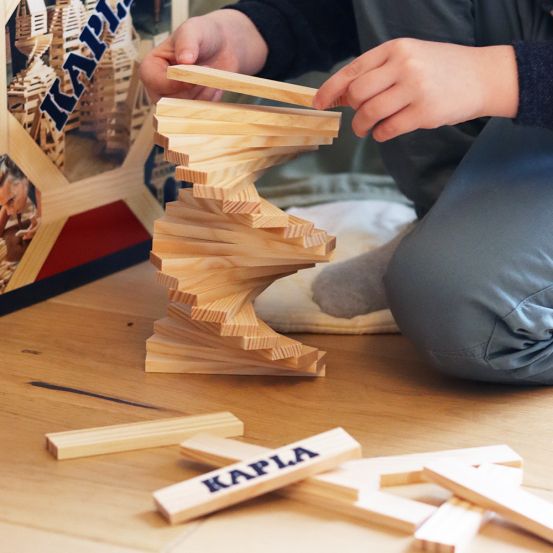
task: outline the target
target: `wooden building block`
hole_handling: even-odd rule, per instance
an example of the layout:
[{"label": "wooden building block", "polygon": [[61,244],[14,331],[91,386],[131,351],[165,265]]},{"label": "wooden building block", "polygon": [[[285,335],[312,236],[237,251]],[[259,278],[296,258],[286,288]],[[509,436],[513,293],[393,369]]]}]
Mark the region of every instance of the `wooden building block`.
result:
[{"label": "wooden building block", "polygon": [[319,145],[310,145],[300,146],[295,145],[291,146],[284,146],[252,148],[228,149],[224,149],[214,150],[210,148],[204,148],[200,150],[191,149],[186,146],[171,148],[166,151],[165,159],[170,162],[179,165],[189,166],[198,164],[211,163],[223,164],[243,160],[250,160],[258,158],[304,153],[317,150]]},{"label": "wooden building block", "polygon": [[[415,533],[415,544],[424,551],[446,553],[458,553],[466,548],[481,528],[491,517],[492,513],[484,508],[454,496],[442,505]],[[478,472],[493,481],[502,483],[504,486],[521,486],[523,473],[522,469],[498,465],[486,464],[479,467]]]},{"label": "wooden building block", "polygon": [[338,131],[340,126],[341,113],[337,112],[320,111],[303,109],[258,105],[238,104],[169,98],[161,98],[156,106],[156,115],[170,117],[204,120],[249,123],[275,126],[292,127]]},{"label": "wooden building block", "polygon": [[335,244],[335,239],[305,220],[294,218],[261,198],[255,187],[255,181],[273,166],[328,143],[338,134],[340,115],[299,109],[210,103],[185,100],[164,99],[158,103],[155,142],[165,148],[165,160],[178,164],[174,177],[193,183],[192,188],[180,189],[177,201],[166,204],[166,215],[155,223],[151,260],[158,270],[158,281],[167,287],[170,302],[169,317],[155,323],[155,335],[148,341],[146,367],[148,371],[186,373],[284,375],[320,377],[325,371],[325,353],[274,332],[254,315],[252,320],[238,320],[238,314],[246,312],[252,301],[275,280],[329,259]]},{"label": "wooden building block", "polygon": [[454,459],[475,466],[492,463],[517,467],[522,467],[523,462],[521,457],[507,445],[494,445],[489,446],[430,452],[403,455],[368,458],[353,462],[350,468],[360,471],[371,471],[380,475],[380,483],[381,487],[403,485],[423,482],[423,469],[425,465],[433,461],[443,459]]},{"label": "wooden building block", "polygon": [[249,148],[260,148],[298,146],[307,146],[330,145],[333,141],[333,137],[296,135],[271,136],[255,135],[232,135],[210,134],[191,134],[163,133],[155,132],[154,138],[155,143],[166,149],[181,149],[185,148],[193,154],[210,150],[218,151],[223,150],[239,150]]},{"label": "wooden building block", "polygon": [[46,434],[47,449],[58,459],[67,459],[171,445],[177,444],[184,439],[197,433],[208,432],[218,436],[226,437],[243,435],[244,429],[244,423],[228,411],[203,415],[179,417],[93,428]]},{"label": "wooden building block", "polygon": [[217,135],[255,135],[272,137],[291,136],[329,137],[334,138],[337,136],[337,131],[321,129],[310,129],[294,127],[284,127],[259,124],[236,122],[184,119],[156,115],[154,119],[154,128],[158,133],[167,134],[194,134]]},{"label": "wooden building block", "polygon": [[[320,475],[313,476],[295,484],[276,490],[279,494],[294,500],[323,507],[344,515],[353,517],[364,521],[382,524],[395,529],[411,533],[436,511],[435,507],[423,503],[381,492],[376,489],[377,479],[375,475],[368,473],[350,478],[347,471],[340,467]],[[181,452],[186,459],[217,467],[222,467],[253,456],[267,454],[271,449],[234,440],[205,435],[198,435],[184,441],[181,445]]]},{"label": "wooden building block", "polygon": [[425,478],[449,490],[457,496],[481,507],[496,512],[514,524],[548,541],[553,543],[553,504],[518,487],[506,485],[501,481],[492,479],[465,463],[455,460],[445,460],[431,462],[426,465],[423,472]]},{"label": "wooden building block", "polygon": [[329,470],[344,461],[361,455],[361,446],[341,428],[336,429],[296,442],[261,455],[257,455],[229,466],[156,491],[154,497],[158,510],[172,523],[183,522],[227,507],[300,481],[315,474]]},{"label": "wooden building block", "polygon": [[312,107],[313,100],[317,92],[317,89],[250,76],[204,67],[192,65],[176,65],[168,68],[167,74],[168,78],[192,84],[274,100],[286,103],[295,104],[308,107]]},{"label": "wooden building block", "polygon": [[291,371],[287,371],[277,367],[268,367],[261,365],[252,365],[250,366],[225,362],[219,362],[196,358],[191,358],[181,359],[171,354],[167,355],[150,352],[146,360],[146,372],[169,374],[202,374],[236,376],[256,376],[289,377],[299,378],[306,377],[312,378],[325,376],[325,369],[324,365],[317,367],[314,372]]},{"label": "wooden building block", "polygon": [[175,174],[177,179],[198,184],[209,184],[213,185],[220,181],[224,181],[245,174],[252,173],[287,162],[296,157],[296,154],[281,155],[241,160],[229,162],[197,164],[190,166],[177,166]]}]

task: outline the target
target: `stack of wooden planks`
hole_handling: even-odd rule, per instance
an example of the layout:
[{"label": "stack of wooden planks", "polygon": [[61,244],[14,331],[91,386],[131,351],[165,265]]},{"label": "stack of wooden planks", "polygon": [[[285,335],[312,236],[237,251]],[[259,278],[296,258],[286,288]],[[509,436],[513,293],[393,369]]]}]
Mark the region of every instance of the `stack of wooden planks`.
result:
[{"label": "stack of wooden planks", "polygon": [[[275,332],[256,316],[251,302],[274,281],[320,262],[329,261],[336,239],[306,220],[290,216],[258,195],[254,182],[269,168],[331,143],[339,133],[340,113],[294,108],[207,102],[164,97],[157,105],[155,117],[156,143],[165,148],[165,159],[177,165],[176,178],[193,183],[191,188],[181,190],[177,201],[167,204],[165,216],[156,222],[151,258],[158,271],[158,280],[169,289],[170,304],[166,318],[156,322],[155,333],[147,342],[146,371],[155,372],[305,376],[322,376],[325,369],[324,353]],[[307,103],[313,99],[315,89],[193,66],[177,66],[169,69],[169,76],[188,82],[290,102]]]}]

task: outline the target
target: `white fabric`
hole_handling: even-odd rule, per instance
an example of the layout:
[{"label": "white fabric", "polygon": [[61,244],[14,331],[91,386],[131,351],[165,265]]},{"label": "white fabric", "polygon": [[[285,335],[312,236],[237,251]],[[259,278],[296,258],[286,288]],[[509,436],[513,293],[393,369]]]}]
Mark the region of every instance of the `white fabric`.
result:
[{"label": "white fabric", "polygon": [[[305,270],[275,282],[256,300],[255,307],[259,316],[276,330],[283,332],[306,332],[336,334],[367,334],[399,332],[389,309],[355,317],[351,319],[341,319],[323,313],[312,299],[311,284],[316,276],[327,264],[322,264],[311,269]],[[289,213],[314,222],[316,227],[320,228],[337,237],[337,246],[333,262],[341,261],[363,253],[391,239],[404,224],[415,219],[415,213],[411,208],[402,204],[386,201],[368,200],[366,201],[348,201],[329,203],[303,208],[290,208]]]}]

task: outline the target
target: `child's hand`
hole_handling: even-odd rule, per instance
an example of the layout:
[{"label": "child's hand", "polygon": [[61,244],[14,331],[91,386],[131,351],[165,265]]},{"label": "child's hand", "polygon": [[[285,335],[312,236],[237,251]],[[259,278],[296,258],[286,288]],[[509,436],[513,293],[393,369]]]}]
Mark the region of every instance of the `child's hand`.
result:
[{"label": "child's hand", "polygon": [[314,100],[314,108],[325,109],[334,104],[348,105],[357,111],[353,121],[353,130],[358,137],[364,136],[372,129],[373,138],[381,142],[418,129],[430,129],[458,123],[485,116],[515,117],[518,110],[518,72],[513,46],[471,47],[409,39],[395,39],[367,52],[340,70],[323,84]]},{"label": "child's hand", "polygon": [[161,96],[166,96],[208,100],[218,100],[222,93],[218,91],[167,79],[166,72],[169,65],[182,64],[195,64],[247,74],[255,74],[263,68],[268,54],[267,45],[255,26],[249,18],[237,10],[226,9],[216,11],[204,16],[191,18],[184,23],[166,40],[148,54],[141,63],[141,76],[152,101],[156,102]]}]

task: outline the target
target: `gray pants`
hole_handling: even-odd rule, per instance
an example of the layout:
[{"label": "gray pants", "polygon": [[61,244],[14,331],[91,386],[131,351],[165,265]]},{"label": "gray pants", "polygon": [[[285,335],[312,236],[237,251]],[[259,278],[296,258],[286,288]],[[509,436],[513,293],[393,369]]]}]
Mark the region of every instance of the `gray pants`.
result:
[{"label": "gray pants", "polygon": [[[516,40],[542,40],[553,39],[553,17],[543,8],[547,2],[541,0],[354,0],[357,21],[362,50],[368,50],[390,39],[405,37],[475,46],[509,44]],[[380,146],[382,157],[386,168],[396,181],[401,191],[414,203],[419,216],[424,215],[435,202],[456,168],[484,126],[486,121],[478,120],[459,125],[432,130],[421,130],[398,138]]]},{"label": "gray pants", "polygon": [[[437,368],[450,375],[484,381],[526,384],[553,384],[553,131],[518,127],[508,120],[491,120],[482,132],[485,122],[479,121],[460,126],[413,133],[381,146],[385,163],[404,193],[414,201],[420,214],[428,212],[412,233],[400,244],[390,265],[385,282],[391,309],[403,333],[411,338]],[[516,39],[553,39],[553,19],[537,0],[357,0],[360,34],[367,48],[388,39],[401,36],[479,45],[508,43]]]}]

